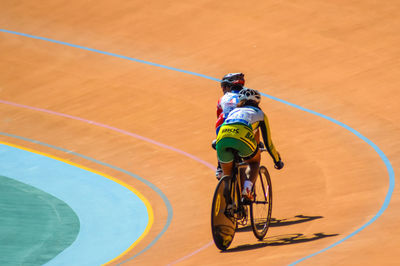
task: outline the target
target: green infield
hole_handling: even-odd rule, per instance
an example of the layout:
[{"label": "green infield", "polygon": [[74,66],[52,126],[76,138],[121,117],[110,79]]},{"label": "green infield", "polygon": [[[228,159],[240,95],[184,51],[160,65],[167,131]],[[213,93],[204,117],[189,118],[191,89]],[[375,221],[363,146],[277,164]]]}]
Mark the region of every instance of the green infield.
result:
[{"label": "green infield", "polygon": [[64,202],[45,192],[31,186],[0,175],[0,265],[42,265],[56,256],[73,243],[79,233],[80,225],[79,219],[72,209]]}]

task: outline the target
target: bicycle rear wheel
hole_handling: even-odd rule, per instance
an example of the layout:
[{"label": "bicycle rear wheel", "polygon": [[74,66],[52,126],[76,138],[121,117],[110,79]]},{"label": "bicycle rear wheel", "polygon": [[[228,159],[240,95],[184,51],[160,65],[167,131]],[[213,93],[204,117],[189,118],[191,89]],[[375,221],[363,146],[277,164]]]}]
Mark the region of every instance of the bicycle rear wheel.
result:
[{"label": "bicycle rear wheel", "polygon": [[254,235],[260,240],[264,238],[268,230],[270,223],[271,219],[272,207],[272,186],[270,176],[267,169],[263,166],[261,166],[259,172],[259,176],[253,187],[254,200],[250,206],[250,211],[251,223]]},{"label": "bicycle rear wheel", "polygon": [[232,205],[232,200],[230,200],[231,182],[230,177],[225,176],[218,183],[214,193],[212,205],[211,216],[211,226],[213,238],[215,245],[221,250],[225,250],[229,247],[233,240],[235,233],[237,222],[233,216],[227,212],[227,208],[228,204]]}]

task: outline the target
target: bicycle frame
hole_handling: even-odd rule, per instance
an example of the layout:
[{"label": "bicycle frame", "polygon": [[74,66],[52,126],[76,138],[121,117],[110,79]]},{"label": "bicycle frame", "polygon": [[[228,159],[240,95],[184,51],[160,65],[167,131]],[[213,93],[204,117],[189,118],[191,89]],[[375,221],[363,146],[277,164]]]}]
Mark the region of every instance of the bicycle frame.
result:
[{"label": "bicycle frame", "polygon": [[[247,168],[248,164],[243,162],[242,158],[238,155],[236,151],[234,151],[234,162],[232,172],[232,176],[229,180],[229,184],[225,184],[225,189],[229,188],[229,196],[231,203],[231,209],[227,208],[226,213],[233,218],[238,222],[243,225],[247,223],[247,214],[244,209],[245,204],[243,204],[241,200],[242,196],[242,179],[241,170]],[[246,178],[245,176],[242,178]]]},{"label": "bicycle frame", "polygon": [[[232,172],[232,176],[230,179],[230,184],[224,187],[229,189],[229,195],[233,205],[235,203],[235,193],[236,193],[235,185],[237,182],[237,189],[239,192],[236,197],[240,197],[237,200],[237,206],[233,206],[234,212],[230,214],[236,221],[243,225],[247,225],[247,217],[248,215],[244,209],[248,204],[244,204],[242,201],[242,186],[247,177],[245,173],[240,170],[245,170],[249,164],[245,162],[238,154],[237,150],[232,150],[234,156],[234,160]],[[260,148],[261,153],[267,150],[264,148]],[[243,175],[243,181],[242,183],[242,173]],[[261,182],[263,181],[258,181]]]}]

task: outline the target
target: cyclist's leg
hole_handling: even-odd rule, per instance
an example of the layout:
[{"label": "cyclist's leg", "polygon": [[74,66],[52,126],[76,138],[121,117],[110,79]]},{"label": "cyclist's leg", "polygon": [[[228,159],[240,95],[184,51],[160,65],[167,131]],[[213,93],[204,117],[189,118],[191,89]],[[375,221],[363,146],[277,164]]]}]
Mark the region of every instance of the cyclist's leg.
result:
[{"label": "cyclist's leg", "polygon": [[245,160],[246,163],[248,163],[248,170],[247,168],[248,175],[248,179],[245,180],[243,185],[242,194],[244,202],[252,201],[254,199],[253,196],[254,196],[252,192],[253,185],[256,180],[258,173],[260,162],[260,152],[258,149],[251,158]]},{"label": "cyclist's leg", "polygon": [[255,155],[255,156],[250,159],[246,160],[246,163],[250,164],[247,172],[249,180],[254,184],[257,178],[260,164],[261,157],[261,153],[259,149],[258,151]]},{"label": "cyclist's leg", "polygon": [[[256,140],[253,138],[254,139],[250,139],[247,141],[241,141],[240,145],[236,146],[239,152],[239,154],[249,166],[247,170],[246,169],[246,174],[249,180],[253,182],[254,182],[257,176],[261,158],[260,154],[260,150],[258,148]],[[251,145],[247,144],[251,142]]]},{"label": "cyclist's leg", "polygon": [[246,170],[245,168],[241,168],[240,170],[240,174],[241,188],[243,188],[245,180],[246,180],[247,176]]},{"label": "cyclist's leg", "polygon": [[223,173],[223,176],[227,175],[228,176],[232,176],[232,172],[233,162],[234,161],[227,163],[220,162]]},{"label": "cyclist's leg", "polygon": [[217,155],[223,172],[223,176],[228,175],[228,176],[232,176],[232,172],[234,157],[232,150],[231,150],[235,145],[236,140],[235,139],[227,138],[221,138],[216,145]]}]

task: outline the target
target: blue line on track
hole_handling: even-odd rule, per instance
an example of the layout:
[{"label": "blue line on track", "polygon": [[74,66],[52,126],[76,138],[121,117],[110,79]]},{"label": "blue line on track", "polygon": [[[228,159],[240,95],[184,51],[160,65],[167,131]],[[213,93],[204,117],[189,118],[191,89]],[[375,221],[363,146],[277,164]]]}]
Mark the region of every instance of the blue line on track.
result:
[{"label": "blue line on track", "polygon": [[[378,154],[386,166],[389,176],[389,187],[383,204],[377,214],[365,224],[347,236],[324,249],[296,261],[289,265],[294,265],[309,258],[328,250],[338,245],[348,239],[357,234],[371,224],[380,217],[387,208],[390,202],[395,186],[395,176],[393,168],[388,158],[379,147],[370,140],[354,129],[347,125],[333,118],[300,106],[267,94],[262,93],[263,96],[290,106],[326,119],[348,130],[371,146]],[[22,36],[37,39],[65,45],[98,53],[129,60],[170,70],[176,71],[216,81],[220,81],[221,80],[197,73],[180,69],[158,64],[142,60],[111,53],[98,50],[55,40],[7,30],[0,29],[0,32],[8,33]]]},{"label": "blue line on track", "polygon": [[330,249],[340,244],[353,236],[357,234],[371,224],[380,217],[387,208],[389,204],[394,190],[395,184],[395,176],[393,168],[388,158],[379,147],[366,137],[354,129],[343,123],[335,119],[325,115],[306,108],[300,106],[286,101],[264,93],[260,93],[264,96],[282,103],[286,104],[290,106],[301,110],[318,116],[328,120],[344,128],[352,133],[364,141],[374,149],[378,154],[381,158],[385,165],[389,174],[389,187],[383,204],[377,214],[366,223],[362,226],[347,236],[342,239],[323,249],[298,260],[290,264],[290,266],[295,265],[307,259],[317,255]]},{"label": "blue line on track", "polygon": [[117,54],[99,50],[69,43],[55,40],[47,38],[41,37],[36,36],[18,32],[1,29],[0,28],[0,32],[3,32],[21,36],[51,42],[76,48],[77,48],[110,56],[128,60],[149,65],[166,69],[181,72],[187,74],[193,75],[216,81],[219,81],[219,79],[214,78],[204,75],[189,71],[163,65],[151,62],[125,56]]}]

